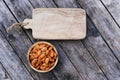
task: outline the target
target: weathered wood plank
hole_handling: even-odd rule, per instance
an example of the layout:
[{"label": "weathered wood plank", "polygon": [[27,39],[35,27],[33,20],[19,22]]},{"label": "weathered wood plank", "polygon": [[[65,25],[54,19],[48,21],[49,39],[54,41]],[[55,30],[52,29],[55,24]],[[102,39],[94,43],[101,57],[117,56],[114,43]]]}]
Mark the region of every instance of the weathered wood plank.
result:
[{"label": "weathered wood plank", "polygon": [[109,46],[113,52],[114,54],[119,60],[120,62],[120,53],[119,55],[120,51],[120,29],[116,24],[110,15],[102,4],[99,0],[78,0],[79,4],[84,8],[91,19],[99,31],[106,42]]},{"label": "weathered wood plank", "polygon": [[[35,8],[55,8],[56,6],[53,1],[54,0],[40,0],[32,1],[34,0],[29,0],[33,7]],[[47,5],[46,6],[46,4],[47,4]],[[36,7],[34,7],[34,6],[35,6]],[[45,7],[43,7],[43,6],[44,6]]]},{"label": "weathered wood plank", "polygon": [[83,39],[83,43],[84,43],[91,54],[95,59],[98,64],[108,78],[110,80],[119,80],[120,78],[119,73],[120,75],[120,69],[117,67],[120,66],[120,63],[119,62],[115,57],[107,45],[104,41],[101,36],[97,36],[100,35],[100,34],[91,23],[88,19],[88,23],[90,27],[88,27],[88,36],[84,41]]},{"label": "weathered wood plank", "polygon": [[31,42],[24,32],[23,31],[20,35],[17,31],[13,31],[9,34],[7,34],[6,30],[9,26],[15,22],[16,22],[16,21],[7,8],[1,0],[0,8],[1,6],[0,11],[1,15],[0,16],[0,28],[5,36],[6,36],[6,38],[10,43],[16,52],[17,54],[20,58],[24,64],[28,71],[29,71],[33,78],[39,80],[39,79],[43,80],[47,80],[52,79],[57,80],[53,74],[51,72],[46,74],[39,74],[31,69],[28,64],[27,59],[27,52],[28,48],[33,44]]},{"label": "weathered wood plank", "polygon": [[119,26],[120,28],[120,0],[100,0],[105,6],[108,10],[112,16]]},{"label": "weathered wood plank", "polygon": [[[62,65],[55,68],[58,70],[56,70],[56,74],[55,74],[58,78],[58,79],[62,80],[66,79],[67,80],[67,79],[72,80],[81,80],[81,78],[79,74],[77,72],[73,66],[67,58],[66,56],[64,57],[60,57],[61,60],[59,61],[58,65]],[[22,12],[26,12],[27,14],[27,12],[23,10],[24,8],[23,6],[22,9],[17,9],[19,10],[17,11],[21,10],[20,11],[22,10]],[[64,54],[65,53],[61,52],[60,56],[64,56]],[[15,8],[11,8],[12,11],[15,11],[13,9]],[[65,59],[67,63],[64,63],[64,61]],[[20,17],[24,18],[26,17],[22,16]],[[66,66],[70,66],[71,67],[66,67]],[[9,3],[8,5],[10,6]],[[60,70],[59,72],[57,71]],[[72,75],[71,77],[69,76]],[[49,79],[51,79],[50,77]],[[16,2],[17,2],[17,1],[16,0]],[[17,13],[16,14],[17,16]],[[20,22],[20,19],[19,20]],[[63,60],[63,58],[64,58],[64,59]],[[55,73],[55,72],[54,71],[54,73]],[[59,75],[56,75],[57,74]],[[50,76],[51,76],[51,75],[50,74]],[[69,79],[69,77],[70,77],[70,78]]]},{"label": "weathered wood plank", "polygon": [[[108,78],[108,79],[112,80],[116,80],[120,78],[119,75],[120,73],[119,68],[116,67],[120,65],[119,63],[112,53],[109,48],[100,35],[100,33],[98,31],[89,19],[87,19],[87,21],[88,31],[87,36],[85,40],[83,40],[83,42],[89,51],[90,53],[95,59],[97,63],[100,67],[104,73],[105,73]],[[74,50],[68,48],[70,48],[70,45],[71,45],[71,47],[73,46],[77,48],[78,49],[74,49],[79,51],[79,46],[76,41],[76,43],[72,42],[76,45],[74,45],[67,43],[62,42],[62,44],[60,43],[62,46],[62,47],[66,47],[62,49],[65,49],[66,53],[69,51],[72,54],[72,52],[75,53]],[[68,7],[67,4],[67,2],[69,6],[69,3],[74,2],[71,4],[76,4],[76,8],[77,6],[77,5],[73,0],[71,1],[67,1],[69,2],[65,1],[62,0],[61,2],[62,4],[60,5],[59,1],[60,2],[59,0],[55,2],[57,3],[56,4],[61,7]],[[62,3],[63,1],[65,3]],[[68,54],[69,56],[70,54],[70,53]],[[72,60],[74,59],[73,57]],[[69,50],[66,50],[67,49]]]},{"label": "weathered wood plank", "polygon": [[[66,49],[65,45],[64,44],[65,44],[68,45],[67,49],[72,49],[73,50],[73,46],[71,45],[74,45],[75,47],[74,42],[70,41],[68,42],[70,43],[66,44],[67,41],[62,43],[65,43],[63,44],[60,44],[64,49],[66,52],[66,53],[72,61],[72,63],[73,63],[76,68],[77,66],[77,68],[79,72],[80,73],[84,74],[81,76],[85,76],[83,77],[87,79],[87,80],[91,79],[92,80],[97,80],[101,79],[99,80],[103,79],[107,80],[106,79],[104,75],[94,62],[86,50],[85,47],[83,47],[83,46],[81,43],[82,46],[77,46],[78,47],[81,49],[81,52],[79,51],[80,52],[78,53],[79,52],[74,51],[73,52],[73,53],[71,53],[73,51],[69,51],[67,50]],[[86,57],[85,58],[84,61],[78,58],[78,56],[80,56],[80,54],[79,53],[81,53],[82,54],[86,53],[86,55],[82,57]],[[86,60],[89,64],[89,67],[88,64],[86,64]],[[90,73],[93,73],[95,75],[89,74]],[[78,42],[78,40],[76,44],[80,43]],[[87,69],[88,71],[89,69],[89,72],[89,73],[88,73]],[[100,77],[97,78],[98,75]],[[84,49],[83,52],[82,49],[83,49]],[[100,75],[97,74],[101,73],[100,74]],[[70,56],[70,52],[71,54]],[[92,70],[91,68],[92,66]],[[94,77],[92,76],[96,76]],[[47,7],[47,4],[46,5]]]},{"label": "weathered wood plank", "polygon": [[0,62],[0,80],[12,80],[9,75],[4,68]]},{"label": "weathered wood plank", "polygon": [[53,71],[58,79],[63,80],[85,80],[84,77],[82,77],[80,73],[79,74],[71,63],[70,61],[64,52],[56,42],[57,41],[49,41],[53,44],[54,44],[57,49],[59,53],[58,52],[59,56],[58,54],[59,58],[59,60],[58,64],[54,70]]},{"label": "weathered wood plank", "polygon": [[10,75],[11,76],[13,80],[32,80],[33,79],[30,75],[26,70],[26,68],[25,68],[20,60],[13,50],[9,44],[6,39],[1,32],[0,30],[0,46],[1,44],[0,49],[0,53],[1,51],[0,56],[0,61],[3,65],[4,67]]},{"label": "weathered wood plank", "polygon": [[62,47],[66,54],[74,65],[75,67],[79,72],[80,73],[87,79],[85,80],[107,80],[103,73],[96,64],[93,60],[91,56],[90,56],[88,52],[80,41],[62,41],[59,43],[61,47]]},{"label": "weathered wood plank", "polygon": [[[38,7],[45,8],[46,6],[43,1],[39,0],[33,1],[35,0],[29,0],[31,4],[34,8],[40,8]],[[44,5],[39,5],[39,4],[43,4]]]},{"label": "weathered wood plank", "polygon": [[[32,1],[34,0],[29,0],[33,7],[36,8],[55,8],[56,6],[53,1],[54,0],[40,0]],[[46,4],[47,4],[47,5],[46,6]]]}]

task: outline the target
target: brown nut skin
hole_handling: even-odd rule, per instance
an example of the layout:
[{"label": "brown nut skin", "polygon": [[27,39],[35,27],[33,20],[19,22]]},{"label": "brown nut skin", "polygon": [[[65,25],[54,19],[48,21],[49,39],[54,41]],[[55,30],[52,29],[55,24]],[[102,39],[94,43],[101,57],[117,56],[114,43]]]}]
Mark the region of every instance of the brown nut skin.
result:
[{"label": "brown nut skin", "polygon": [[49,56],[48,55],[49,61],[53,63],[54,61],[54,59]]},{"label": "brown nut skin", "polygon": [[46,50],[46,55],[50,54],[49,53],[49,50]]},{"label": "brown nut skin", "polygon": [[49,51],[53,49],[53,47],[51,45],[48,49]]},{"label": "brown nut skin", "polygon": [[45,54],[43,52],[39,57],[38,59],[41,59],[45,57]]},{"label": "brown nut skin", "polygon": [[39,70],[40,68],[40,66],[37,66],[36,69]]},{"label": "brown nut skin", "polygon": [[42,50],[38,50],[37,54],[38,54],[39,57],[42,52],[40,51]]},{"label": "brown nut skin", "polygon": [[34,68],[37,62],[37,59],[33,59],[35,60],[32,60],[31,64]]},{"label": "brown nut skin", "polygon": [[52,49],[50,52],[50,57],[53,57],[54,55],[54,51]]},{"label": "brown nut skin", "polygon": [[47,49],[47,47],[43,47],[42,49],[41,47],[41,51],[46,51]]},{"label": "brown nut skin", "polygon": [[37,54],[30,54],[29,57],[30,55],[30,60],[32,60],[38,58],[39,55]]},{"label": "brown nut skin", "polygon": [[49,64],[50,69],[55,63],[51,63],[52,64]]},{"label": "brown nut skin", "polygon": [[50,63],[49,62],[49,58],[46,58],[45,61],[46,64]]},{"label": "brown nut skin", "polygon": [[57,56],[57,52],[54,48],[54,46],[44,43],[39,43],[37,44],[32,47],[30,52],[29,53],[29,58],[28,56],[31,65],[33,69],[34,66],[34,69],[41,71],[44,71],[42,72],[47,71],[48,71],[52,69],[51,67],[55,66],[53,65],[56,64]]},{"label": "brown nut skin", "polygon": [[40,44],[39,49],[43,48],[45,45],[46,44]]},{"label": "brown nut skin", "polygon": [[39,45],[35,45],[37,46],[33,47],[37,50],[39,49]]},{"label": "brown nut skin", "polygon": [[46,67],[45,69],[46,71],[50,69],[50,67]]}]

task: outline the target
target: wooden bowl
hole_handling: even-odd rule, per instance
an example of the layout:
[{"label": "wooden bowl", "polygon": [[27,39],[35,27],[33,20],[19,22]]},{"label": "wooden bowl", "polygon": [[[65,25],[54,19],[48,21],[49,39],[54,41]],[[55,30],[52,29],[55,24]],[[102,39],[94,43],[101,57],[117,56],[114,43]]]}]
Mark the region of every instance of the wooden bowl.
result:
[{"label": "wooden bowl", "polygon": [[[54,67],[55,69],[56,64],[57,66],[58,60],[58,53],[56,49],[51,43],[43,41],[39,41],[41,42],[37,42],[30,47],[27,54],[27,59],[29,64],[32,69],[38,72],[44,73],[47,72],[51,71]],[[39,44],[40,44],[43,43],[49,45],[53,47],[53,49],[57,55],[57,57],[54,63],[54,65],[48,70],[43,71],[45,70],[38,70],[31,65],[30,61],[30,57],[29,56],[31,51],[33,47]]]}]

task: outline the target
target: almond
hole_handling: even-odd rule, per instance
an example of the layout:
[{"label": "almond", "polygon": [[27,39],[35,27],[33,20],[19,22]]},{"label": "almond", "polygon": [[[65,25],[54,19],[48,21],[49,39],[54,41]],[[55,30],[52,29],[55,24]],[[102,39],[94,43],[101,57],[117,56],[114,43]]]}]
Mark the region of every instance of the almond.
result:
[{"label": "almond", "polygon": [[32,60],[31,64],[34,68],[36,63],[37,63],[37,59],[33,59],[35,60]]},{"label": "almond", "polygon": [[43,58],[45,57],[45,54],[43,53],[39,56],[41,60]]},{"label": "almond", "polygon": [[53,57],[54,55],[54,51],[52,49],[50,52],[50,56]]},{"label": "almond", "polygon": [[46,45],[43,44],[42,43],[39,47],[40,50],[42,48]]},{"label": "almond", "polygon": [[49,62],[49,58],[46,58],[45,61],[46,64],[50,63]]},{"label": "almond", "polygon": [[53,47],[51,45],[48,50],[50,50],[48,51],[52,50]]},{"label": "almond", "polygon": [[46,50],[46,55],[50,54],[49,53],[49,50]]},{"label": "almond", "polygon": [[41,54],[41,50],[40,49],[37,53],[39,56]]},{"label": "almond", "polygon": [[38,71],[40,67],[38,66],[36,68]]},{"label": "almond", "polygon": [[42,51],[46,51],[47,49],[47,47],[44,47],[40,50]]},{"label": "almond", "polygon": [[54,66],[56,58],[57,58],[57,54],[54,50],[53,46],[52,45],[44,44],[46,43],[43,43],[39,44],[33,47],[34,48],[30,51],[29,58],[32,66],[38,70],[44,70],[42,71],[47,70],[48,70],[52,67]]}]

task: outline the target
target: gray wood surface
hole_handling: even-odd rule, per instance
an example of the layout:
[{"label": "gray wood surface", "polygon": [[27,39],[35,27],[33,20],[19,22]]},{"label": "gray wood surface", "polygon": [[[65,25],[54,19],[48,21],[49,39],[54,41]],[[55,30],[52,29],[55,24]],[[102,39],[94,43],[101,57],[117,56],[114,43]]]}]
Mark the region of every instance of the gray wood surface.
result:
[{"label": "gray wood surface", "polygon": [[33,78],[39,80],[39,78],[43,80],[49,80],[49,78],[54,79],[56,80],[55,76],[50,72],[51,73],[43,74],[39,74],[32,70],[29,66],[27,62],[27,56],[26,56],[28,49],[32,44],[31,42],[24,32],[22,30],[22,33],[20,34],[15,30],[8,34],[6,31],[6,30],[9,26],[15,22],[17,21],[15,19],[5,5],[2,4],[4,4],[1,0],[1,4],[0,6],[2,7],[0,11],[1,11],[2,15],[0,16],[1,18],[1,22],[0,26],[1,24],[0,28],[2,31],[4,35],[5,37],[6,35],[6,38],[9,42],[15,51],[16,53],[19,57],[29,72]]},{"label": "gray wood surface", "polygon": [[[90,53],[94,58],[98,65],[104,73],[108,79],[112,80],[117,79],[115,80],[120,79],[119,75],[120,73],[119,69],[115,67],[120,66],[119,61],[117,61],[117,60],[113,54],[110,50],[106,43],[105,43],[97,29],[95,27],[89,19],[87,19],[87,23],[88,29],[87,37],[86,39],[82,41],[85,46],[86,46]],[[56,4],[61,7],[69,7],[65,4],[69,3],[68,4],[72,3],[70,4],[75,4],[74,0],[70,0],[67,2],[66,2],[63,0],[61,2],[63,4],[59,4],[60,2],[59,0],[56,0]],[[62,44],[61,46],[65,46],[65,48],[64,48],[67,54],[68,51],[66,51],[66,45],[67,45],[69,44],[64,43],[65,45]],[[73,46],[76,46],[77,50],[81,51],[77,48],[81,46],[79,44],[77,47],[77,43]],[[72,50],[73,49],[69,49],[70,47],[70,45],[68,48],[68,50]],[[76,8],[78,6],[80,6],[76,4]],[[74,7],[75,5],[74,6],[72,5],[70,6]],[[70,44],[72,42],[68,43]],[[75,52],[75,51],[73,52],[74,54]],[[116,75],[114,74],[117,73]],[[73,51],[69,51],[71,52]],[[69,53],[68,54],[69,56]]]},{"label": "gray wood surface", "polygon": [[[91,19],[96,27],[99,31],[107,44],[108,44],[110,48],[113,52],[114,54],[119,60],[120,62],[120,53],[119,55],[120,51],[120,40],[119,42],[120,38],[120,29],[114,21],[113,19],[107,11],[106,9],[99,0],[78,0],[79,3],[82,7],[83,8],[85,9],[88,15]],[[101,17],[98,17],[99,16]]]},{"label": "gray wood surface", "polygon": [[[99,80],[100,79],[101,80],[101,79],[104,79],[104,77],[101,76],[101,78],[97,78],[97,76],[100,76],[102,73],[99,75],[97,73],[93,73],[97,75],[94,77],[89,74],[87,76],[89,76],[89,77],[86,77],[86,75],[84,75],[85,76],[84,78],[86,77],[89,80],[90,79],[96,80],[96,79]],[[86,67],[87,66],[87,64],[85,64],[86,62],[84,62],[85,66],[84,66],[85,68],[83,69],[83,66],[81,67],[81,71],[83,69],[84,72],[83,73],[87,74],[88,73],[88,71],[85,72],[86,68],[89,70],[89,67]],[[96,67],[96,69],[95,72],[100,70],[98,69],[98,67],[95,65],[94,61],[91,61],[91,64],[93,65],[92,67],[94,67],[95,68]],[[79,69],[79,73],[80,73],[80,69],[79,68],[80,68],[80,66],[76,66]],[[77,62],[77,61],[75,61],[75,60],[73,61],[74,63],[73,64],[76,65],[76,63],[75,62]],[[50,7],[52,7],[53,4],[52,3]],[[86,57],[86,59],[90,57],[87,55],[88,57]],[[72,57],[73,58],[71,54],[70,57]],[[77,56],[77,53],[75,54]],[[91,72],[94,72],[91,70]],[[47,7],[47,4],[46,4]],[[71,44],[71,43],[68,43]],[[76,59],[79,60],[79,59]],[[50,3],[49,4],[50,5]],[[41,4],[40,5],[41,5]],[[54,6],[53,6],[54,7]],[[71,48],[72,48],[72,47]],[[84,47],[85,48],[85,47]],[[69,54],[69,53],[68,53]],[[91,60],[91,59],[90,59]],[[89,61],[89,60],[88,61]],[[82,61],[81,62],[82,62]],[[83,65],[83,64],[82,64]],[[94,64],[94,65],[93,64]],[[91,65],[90,65],[91,66]],[[95,66],[95,67],[94,66]],[[93,77],[93,78],[92,78]]]},{"label": "gray wood surface", "polygon": [[[19,77],[20,80],[28,80],[32,79],[37,80],[119,80],[120,78],[120,42],[119,15],[117,15],[119,12],[119,0],[118,1],[114,0],[115,1],[109,0],[108,1],[102,0],[22,0],[24,1],[18,0],[1,0],[0,3],[0,48],[1,46],[0,51],[0,63],[0,75],[0,80],[19,80],[15,78]],[[32,70],[27,63],[26,56],[27,51],[30,46],[35,42],[41,40],[35,40],[31,35],[31,31],[22,29],[22,33],[20,34],[15,30],[8,34],[6,32],[6,28],[8,28],[12,23],[16,22],[20,22],[24,20],[26,18],[32,18],[31,16],[31,12],[33,8],[37,8],[39,7],[55,8],[59,7],[66,8],[76,8],[81,7],[86,10],[88,16],[87,17],[87,37],[84,39],[80,41],[81,40],[73,41],[48,41],[55,45],[59,53],[59,60],[58,64],[53,71],[44,74],[38,73]],[[19,68],[18,68],[14,66],[19,66]]]},{"label": "gray wood surface", "polygon": [[0,49],[0,53],[1,51],[0,56],[0,61],[9,74],[12,78],[14,80],[32,80],[32,78],[28,72],[27,72],[25,68],[22,64],[22,63],[18,57],[15,53],[11,46],[9,44],[6,39],[1,32],[0,30],[0,46],[1,44]]},{"label": "gray wood surface", "polygon": [[101,0],[101,1],[105,7],[108,11],[111,16],[112,16],[115,21],[119,26],[120,28],[120,0]]},{"label": "gray wood surface", "polygon": [[[68,59],[64,57],[61,57],[61,60],[60,59],[58,64],[59,65],[59,63],[61,63],[60,65],[62,66],[61,70],[65,72],[61,72],[60,70],[59,75],[57,73],[56,76],[58,79],[69,79],[69,80],[72,80],[74,78],[74,80],[78,80],[78,79],[81,79],[81,77]],[[17,11],[16,12],[14,12],[14,8],[15,6],[10,3],[9,1],[6,1],[6,4],[8,4],[8,6],[12,6],[12,7],[9,7],[13,13],[15,14],[15,17],[16,17],[20,15],[17,15],[18,14]],[[23,6],[19,6],[17,5],[17,7],[21,7],[21,9],[18,9],[18,12],[23,12],[27,14],[26,10],[25,11]],[[16,19],[18,19],[18,21],[22,21],[22,19],[24,19],[25,17],[24,17],[25,15],[21,15],[21,17]],[[51,76],[52,76],[52,74],[49,74],[49,76],[46,77],[46,80],[51,78],[52,79]],[[64,63],[64,58],[67,61],[67,64]],[[61,53],[60,56],[63,56],[63,53],[62,52],[60,52]],[[58,69],[57,70],[61,69],[59,67],[57,67]],[[29,35],[29,33],[27,32],[28,35],[31,36],[31,35]],[[41,76],[45,78],[44,75]],[[29,6],[27,5],[28,7],[31,6],[30,4]],[[33,40],[32,37],[30,37],[32,39],[33,42]],[[66,66],[70,66],[70,67],[66,67]],[[16,3],[17,1],[13,3]],[[72,75],[71,78],[70,75]],[[25,3],[23,3],[24,5]],[[67,73],[69,74],[67,75]],[[26,1],[23,1],[26,2]],[[55,73],[55,72],[53,71]],[[19,1],[18,1],[19,2]],[[22,4],[21,4],[22,5]],[[21,11],[22,10],[22,11]],[[29,15],[28,16],[29,16]],[[59,47],[58,47],[59,48]],[[62,58],[63,58],[63,59]],[[64,66],[65,65],[65,66]],[[54,75],[53,75],[54,76]]]},{"label": "gray wood surface", "polygon": [[0,80],[12,80],[8,73],[5,69],[1,63],[0,64]]},{"label": "gray wood surface", "polygon": [[[80,74],[82,74],[82,78],[83,77],[87,80],[100,80],[98,79],[102,80],[100,79],[106,80],[106,79],[103,73],[102,72],[95,63],[92,58],[89,57],[91,57],[85,48],[81,43],[80,45],[79,42],[81,41],[63,41],[62,40],[63,44],[60,43],[62,48],[66,53],[69,58]],[[67,7],[67,5],[65,5],[62,3],[64,6],[62,7]],[[80,54],[86,54],[84,56]],[[85,59],[81,59],[81,57],[85,57],[83,58]],[[90,74],[88,73],[92,73],[95,75]],[[75,46],[77,49],[74,49]],[[65,1],[61,1],[64,2],[65,4]],[[73,7],[74,9],[74,6],[70,6]],[[68,4],[70,3],[68,2],[67,2]],[[100,74],[97,74],[99,73],[100,71]],[[79,45],[77,46],[78,43]],[[88,63],[90,64],[85,64]],[[81,56],[79,57],[77,56]],[[97,71],[98,73],[96,73]],[[47,7],[47,4],[46,5]],[[76,65],[77,64],[79,65]]]}]

